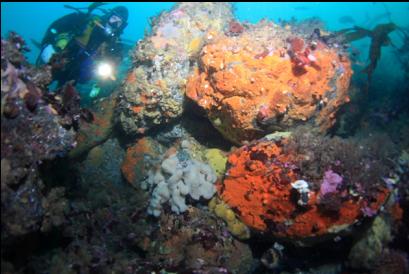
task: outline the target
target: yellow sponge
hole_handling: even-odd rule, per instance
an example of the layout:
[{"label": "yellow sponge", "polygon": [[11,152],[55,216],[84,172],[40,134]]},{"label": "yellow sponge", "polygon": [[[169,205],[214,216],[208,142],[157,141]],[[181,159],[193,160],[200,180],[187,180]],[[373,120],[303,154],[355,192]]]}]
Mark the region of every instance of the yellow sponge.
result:
[{"label": "yellow sponge", "polygon": [[221,218],[227,223],[227,227],[230,232],[235,236],[240,239],[248,239],[250,236],[250,232],[247,226],[239,220],[237,218],[233,210],[229,208],[227,204],[226,204],[221,200],[216,197],[212,198],[208,205],[210,210],[214,212],[217,216]]},{"label": "yellow sponge", "polygon": [[223,175],[226,169],[226,166],[227,158],[220,149],[207,149],[205,153],[205,155],[207,159],[209,164],[215,171],[217,175],[218,176],[219,176]]}]

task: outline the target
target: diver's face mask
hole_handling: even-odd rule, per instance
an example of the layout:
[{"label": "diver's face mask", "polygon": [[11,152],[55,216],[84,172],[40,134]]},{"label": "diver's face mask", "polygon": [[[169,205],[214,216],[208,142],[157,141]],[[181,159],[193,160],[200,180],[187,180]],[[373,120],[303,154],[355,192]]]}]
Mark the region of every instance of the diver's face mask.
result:
[{"label": "diver's face mask", "polygon": [[123,23],[122,19],[116,15],[112,15],[109,19],[106,25],[105,30],[106,34],[110,36],[114,36],[117,31],[119,30]]},{"label": "diver's face mask", "polygon": [[119,29],[121,27],[123,23],[122,18],[118,17],[120,16],[114,15],[109,18],[108,23],[112,28]]}]

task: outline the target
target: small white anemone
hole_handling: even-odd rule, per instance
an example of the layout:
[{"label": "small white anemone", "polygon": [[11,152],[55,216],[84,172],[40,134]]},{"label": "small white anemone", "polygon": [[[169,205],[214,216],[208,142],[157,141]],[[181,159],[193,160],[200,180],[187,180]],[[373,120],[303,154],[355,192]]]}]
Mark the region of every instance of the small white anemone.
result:
[{"label": "small white anemone", "polygon": [[293,188],[297,190],[297,191],[301,193],[302,192],[309,192],[309,186],[308,182],[307,182],[304,180],[298,180],[292,183],[291,184]]},{"label": "small white anemone", "polygon": [[309,186],[308,182],[307,182],[303,180],[298,180],[292,183],[291,182],[292,187],[299,193],[299,197],[297,203],[300,206],[304,206],[308,205],[308,202],[310,197],[310,193]]}]

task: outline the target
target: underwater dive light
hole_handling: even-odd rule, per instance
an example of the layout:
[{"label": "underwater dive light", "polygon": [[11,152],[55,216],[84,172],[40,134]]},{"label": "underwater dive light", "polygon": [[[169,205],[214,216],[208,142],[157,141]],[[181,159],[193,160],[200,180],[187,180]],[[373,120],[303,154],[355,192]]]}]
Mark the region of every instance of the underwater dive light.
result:
[{"label": "underwater dive light", "polygon": [[112,65],[108,64],[110,63],[103,62],[99,64],[97,68],[97,75],[102,78],[105,79],[110,78],[108,79],[114,80],[116,79],[114,75],[114,71]]}]

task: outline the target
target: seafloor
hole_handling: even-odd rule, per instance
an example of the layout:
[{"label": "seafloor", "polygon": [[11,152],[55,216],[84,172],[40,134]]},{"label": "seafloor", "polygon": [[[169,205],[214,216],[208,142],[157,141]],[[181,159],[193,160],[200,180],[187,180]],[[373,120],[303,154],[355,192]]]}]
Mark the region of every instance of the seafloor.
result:
[{"label": "seafloor", "polygon": [[[119,75],[117,83],[108,85],[100,97],[84,106],[79,91],[70,82],[58,90],[51,90],[53,64],[37,67],[30,65],[23,55],[27,49],[23,38],[14,33],[2,38],[1,53],[1,273],[389,273],[408,273],[409,219],[409,54],[408,47],[395,48],[402,71],[401,81],[387,87],[376,73],[376,55],[363,74],[350,54],[349,43],[357,37],[357,29],[342,33],[329,33],[319,19],[283,21],[276,23],[266,20],[253,24],[236,21],[230,3],[181,3],[151,20],[152,31],[136,44],[130,54],[132,61],[125,75]],[[372,30],[371,47],[382,47],[384,39],[397,28],[393,23],[380,25]],[[400,30],[406,39],[407,47],[409,31]]]}]

